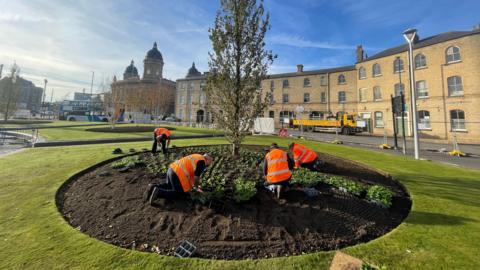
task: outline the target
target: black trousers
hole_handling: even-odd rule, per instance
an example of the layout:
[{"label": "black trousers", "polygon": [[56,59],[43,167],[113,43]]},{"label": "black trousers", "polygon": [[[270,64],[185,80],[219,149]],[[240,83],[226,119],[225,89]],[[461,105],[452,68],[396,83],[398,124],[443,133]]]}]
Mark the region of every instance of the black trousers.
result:
[{"label": "black trousers", "polygon": [[[166,146],[167,144],[167,140],[165,139],[166,140],[161,140],[161,144],[162,152],[163,154],[167,154],[167,150]],[[152,152],[154,155],[157,151],[157,145],[158,143],[154,135],[152,148]]]},{"label": "black trousers", "polygon": [[166,183],[162,184],[156,184],[156,185],[159,190],[157,194],[157,196],[161,198],[172,199],[185,196],[185,191],[184,193],[183,188],[181,185],[180,181],[174,171],[170,168],[167,170]]}]

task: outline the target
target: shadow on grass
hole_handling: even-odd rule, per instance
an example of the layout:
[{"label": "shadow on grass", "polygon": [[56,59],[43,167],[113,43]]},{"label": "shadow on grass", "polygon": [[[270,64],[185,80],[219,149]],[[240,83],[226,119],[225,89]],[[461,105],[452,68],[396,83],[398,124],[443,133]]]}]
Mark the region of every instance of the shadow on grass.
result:
[{"label": "shadow on grass", "polygon": [[437,213],[433,213],[418,211],[412,211],[408,217],[405,221],[405,223],[423,225],[442,225],[449,226],[462,225],[468,222],[475,221],[474,219],[458,216],[448,215]]},{"label": "shadow on grass", "polygon": [[462,175],[455,177],[438,177],[426,176],[415,174],[404,174],[395,178],[408,185],[411,192],[427,196],[443,199],[450,200],[454,202],[469,206],[480,207],[479,195],[480,189],[480,181],[473,179],[467,179],[468,175],[462,176],[465,178],[461,179]]}]

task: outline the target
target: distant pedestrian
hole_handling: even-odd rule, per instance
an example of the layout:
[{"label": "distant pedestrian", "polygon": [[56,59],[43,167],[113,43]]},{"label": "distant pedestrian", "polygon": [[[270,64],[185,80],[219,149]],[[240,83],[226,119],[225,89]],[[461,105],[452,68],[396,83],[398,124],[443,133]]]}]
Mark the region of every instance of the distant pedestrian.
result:
[{"label": "distant pedestrian", "polygon": [[171,136],[172,135],[171,131],[166,128],[163,128],[159,127],[161,128],[156,128],[154,131],[153,138],[152,153],[155,154],[157,150],[157,144],[161,144],[162,148],[162,152],[163,154],[167,154],[167,149],[170,144]]}]

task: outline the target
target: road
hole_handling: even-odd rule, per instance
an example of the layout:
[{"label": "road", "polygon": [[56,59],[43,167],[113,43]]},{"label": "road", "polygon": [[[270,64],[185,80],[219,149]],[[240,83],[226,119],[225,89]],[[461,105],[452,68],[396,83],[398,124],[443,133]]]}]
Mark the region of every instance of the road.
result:
[{"label": "road", "polygon": [[[474,169],[480,169],[480,145],[458,145],[461,151],[469,154],[469,157],[451,157],[445,152],[439,152],[439,150],[451,151],[453,148],[453,144],[428,142],[420,140],[420,158],[439,162],[455,166],[461,166]],[[336,135],[332,133],[306,132],[302,132],[293,130],[288,130],[289,134],[293,136],[303,136],[309,139],[326,142],[330,142],[336,139],[342,141],[344,145],[369,149],[380,152],[385,152],[403,155],[401,148],[402,144],[401,138],[400,137],[398,143],[400,148],[397,150],[382,150],[379,146],[384,143],[384,138],[380,137],[360,135],[350,136],[340,135]],[[413,141],[409,137],[407,140],[406,155],[413,156]],[[392,146],[394,145],[393,138],[387,138],[387,143]]]}]

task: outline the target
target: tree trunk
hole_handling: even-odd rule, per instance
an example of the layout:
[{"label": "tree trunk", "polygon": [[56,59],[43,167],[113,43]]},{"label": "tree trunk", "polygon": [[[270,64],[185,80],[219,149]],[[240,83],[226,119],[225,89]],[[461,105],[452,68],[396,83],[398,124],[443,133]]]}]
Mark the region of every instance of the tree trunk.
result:
[{"label": "tree trunk", "polygon": [[234,156],[234,157],[239,155],[239,151],[240,147],[241,144],[238,142],[233,142],[232,145],[232,156]]}]

